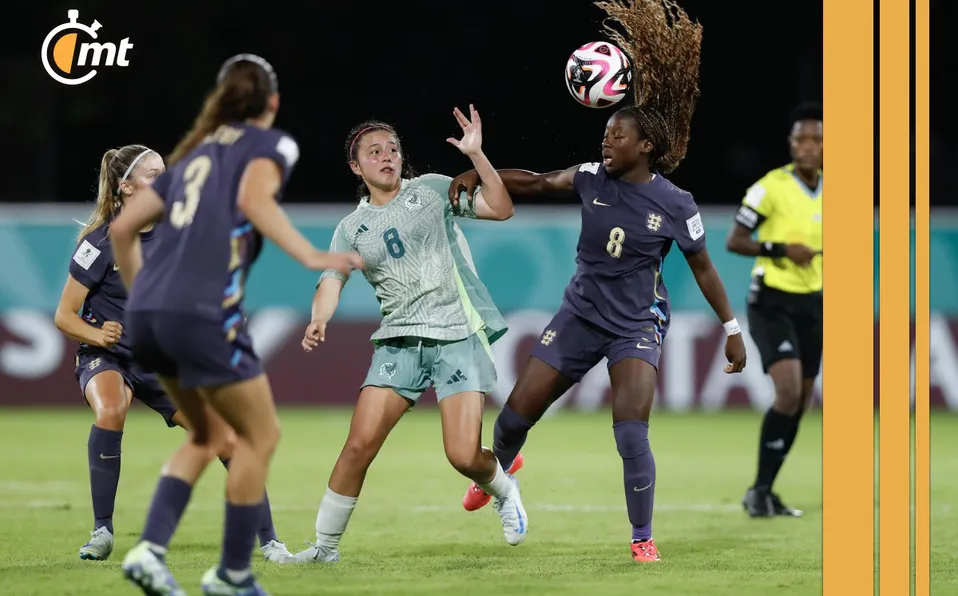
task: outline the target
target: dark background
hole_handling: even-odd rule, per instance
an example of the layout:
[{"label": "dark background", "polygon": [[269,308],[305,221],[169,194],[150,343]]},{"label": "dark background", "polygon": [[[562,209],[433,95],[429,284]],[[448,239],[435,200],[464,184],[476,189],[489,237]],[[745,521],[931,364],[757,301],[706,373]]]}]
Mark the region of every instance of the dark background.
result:
[{"label": "dark background", "polygon": [[[344,139],[351,126],[372,116],[396,124],[415,169],[455,175],[469,166],[468,160],[443,140],[458,131],[450,109],[474,102],[484,118],[484,149],[496,166],[550,171],[597,158],[607,111],[580,107],[566,91],[562,76],[566,59],[578,45],[599,39],[602,12],[583,0],[491,0],[480,3],[442,1],[346,2],[126,2],[81,0],[38,4],[10,26],[0,42],[0,75],[9,83],[0,94],[0,124],[5,172],[0,201],[87,201],[92,198],[100,156],[108,147],[141,142],[166,155],[191,123],[223,60],[238,52],[257,52],[273,63],[279,77],[282,105],[276,125],[294,134],[303,154],[285,197],[288,202],[352,201],[355,182],[345,163]],[[787,162],[788,113],[797,102],[822,98],[822,12],[820,3],[739,2],[731,4],[709,0],[683,0],[682,6],[705,26],[699,100],[687,159],[670,178],[694,193],[701,204],[737,203],[748,185],[770,169]],[[101,69],[93,80],[80,86],[64,86],[47,77],[40,62],[40,46],[49,29],[66,21],[68,8],[80,9],[79,23],[101,22],[99,42],[131,37],[130,67]],[[933,164],[940,167],[956,161],[955,119],[951,110],[933,112]],[[936,179],[932,199],[937,205],[953,203],[955,185]],[[949,22],[955,16],[954,2],[934,2],[933,23]],[[934,69],[953,70],[957,58],[933,47]]]}]

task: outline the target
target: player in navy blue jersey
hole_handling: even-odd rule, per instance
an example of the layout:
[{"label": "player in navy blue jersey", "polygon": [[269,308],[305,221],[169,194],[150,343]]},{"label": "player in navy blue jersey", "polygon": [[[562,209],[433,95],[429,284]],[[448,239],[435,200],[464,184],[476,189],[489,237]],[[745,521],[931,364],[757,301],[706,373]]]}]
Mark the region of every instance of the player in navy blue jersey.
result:
[{"label": "player in navy blue jersey", "polygon": [[[162,415],[168,426],[187,427],[188,422],[166,394],[153,374],[134,363],[122,324],[127,294],[113,257],[109,232],[111,223],[126,200],[136,189],[150,185],[166,168],[160,155],[143,145],[130,145],[105,152],[101,162],[96,205],[87,223],[81,231],[55,317],[56,327],[80,344],[76,355],[76,375],[82,394],[95,414],[88,441],[88,461],[94,517],[94,528],[89,539],[78,552],[82,560],[107,560],[112,553],[114,545],[113,516],[121,466],[121,445],[127,412],[134,397]],[[267,499],[259,530],[261,549],[267,560],[278,560],[289,555],[285,545],[277,540]],[[150,226],[139,234],[145,252],[153,247],[154,228]],[[230,453],[228,443],[218,455],[227,466]]]},{"label": "player in navy blue jersey", "polygon": [[[164,466],[139,543],[127,555],[122,565],[124,575],[148,594],[184,594],[165,563],[165,552],[190,498],[193,486],[233,430],[237,436],[226,484],[226,508],[221,561],[202,577],[204,594],[265,595],[249,568],[271,458],[279,438],[279,424],[268,380],[253,349],[243,305],[248,274],[267,237],[309,269],[348,272],[362,264],[356,253],[328,253],[318,250],[295,229],[277,203],[299,155],[297,142],[288,134],[272,127],[280,101],[274,69],[260,57],[243,53],[225,62],[197,120],[170,156],[168,170],[149,187],[138,192],[112,225],[115,257],[126,286],[131,287],[125,323],[136,362],[154,372],[189,422],[190,436]],[[153,250],[144,261],[138,231],[157,222]]]},{"label": "player in navy blue jersey", "polygon": [[[668,295],[663,279],[664,261],[674,243],[683,254],[700,288],[726,329],[726,373],[740,372],[746,364],[745,344],[722,283],[706,251],[704,226],[693,196],[663,177],[677,167],[687,151],[690,121],[697,100],[701,28],[669,0],[596,2],[620,28],[605,25],[613,40],[635,57],[636,105],[620,109],[608,121],[602,141],[602,161],[542,174],[519,170],[498,170],[511,196],[577,197],[582,203],[582,228],[577,249],[577,269],[564,294],[560,309],[542,334],[496,422],[493,451],[503,468],[511,465],[531,429],[551,404],[604,358],[608,366],[612,387],[614,436],[623,465],[628,516],[632,526],[632,556],[636,562],[660,561],[651,528],[656,469],[649,442],[649,421],[662,345],[671,323]],[[457,209],[461,190],[470,197],[481,180],[473,169],[452,180],[448,198]],[[473,484],[462,502],[471,511],[489,502],[485,494]],[[670,48],[666,54],[652,55],[654,48]]]}]

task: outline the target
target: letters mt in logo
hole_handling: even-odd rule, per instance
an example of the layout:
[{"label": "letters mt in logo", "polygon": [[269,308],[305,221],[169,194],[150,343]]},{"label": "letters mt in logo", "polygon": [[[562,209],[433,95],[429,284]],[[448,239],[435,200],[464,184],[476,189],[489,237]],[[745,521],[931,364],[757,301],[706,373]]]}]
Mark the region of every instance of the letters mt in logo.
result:
[{"label": "letters mt in logo", "polygon": [[69,22],[61,24],[50,31],[44,40],[41,50],[41,59],[45,70],[54,80],[67,85],[78,85],[89,81],[97,74],[97,70],[90,70],[81,75],[85,67],[125,67],[129,65],[126,52],[134,47],[128,37],[122,39],[118,46],[112,42],[77,42],[81,33],[95,40],[98,36],[96,31],[103,26],[96,20],[89,26],[78,23],[79,11],[71,8],[68,12]]}]

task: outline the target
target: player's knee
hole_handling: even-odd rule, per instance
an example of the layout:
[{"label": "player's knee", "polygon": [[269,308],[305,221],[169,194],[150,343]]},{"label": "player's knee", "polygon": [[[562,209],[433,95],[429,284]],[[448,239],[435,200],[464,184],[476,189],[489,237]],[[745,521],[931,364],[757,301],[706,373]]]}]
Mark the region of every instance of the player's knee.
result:
[{"label": "player's knee", "polygon": [[363,435],[357,435],[348,437],[341,453],[340,459],[345,461],[351,468],[367,468],[371,463],[375,457],[378,451],[379,445],[372,437]]},{"label": "player's knee", "polygon": [[641,391],[619,390],[621,391],[613,391],[612,407],[613,419],[614,423],[633,421],[641,421],[648,422],[650,416],[652,404],[652,396],[648,395]]},{"label": "player's knee", "polygon": [[230,459],[233,455],[237,441],[237,436],[231,429],[229,431],[214,439],[212,447],[216,455],[220,459]]},{"label": "player's knee", "polygon": [[803,406],[803,393],[800,383],[777,383],[775,389],[775,409],[786,414],[796,414]]},{"label": "player's knee", "polygon": [[263,425],[263,429],[257,433],[257,440],[255,441],[257,450],[262,452],[271,456],[279,442],[282,433],[279,421],[276,417],[273,420]]},{"label": "player's knee", "polygon": [[455,444],[448,444],[445,449],[445,453],[448,461],[459,473],[467,477],[471,477],[481,470],[483,464],[481,450],[473,443],[460,442]]},{"label": "player's knee", "polygon": [[95,411],[95,424],[99,427],[108,430],[123,430],[128,409],[126,403],[118,403],[116,404],[101,404]]}]

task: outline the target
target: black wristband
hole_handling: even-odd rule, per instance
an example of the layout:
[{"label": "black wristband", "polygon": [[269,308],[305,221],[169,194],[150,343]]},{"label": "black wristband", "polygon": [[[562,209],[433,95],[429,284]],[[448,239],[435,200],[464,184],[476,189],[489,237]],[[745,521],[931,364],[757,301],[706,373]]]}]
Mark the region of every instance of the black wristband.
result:
[{"label": "black wristband", "polygon": [[766,257],[778,258],[786,256],[786,244],[780,243],[765,242],[760,244],[759,256]]}]

